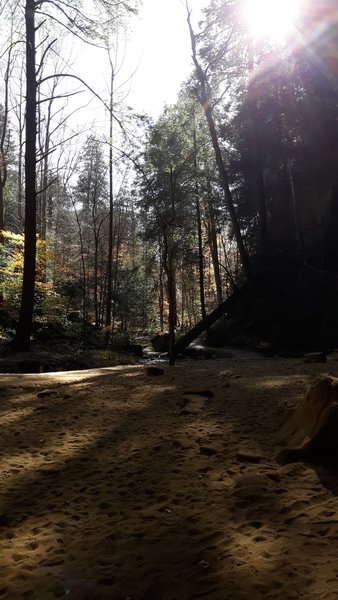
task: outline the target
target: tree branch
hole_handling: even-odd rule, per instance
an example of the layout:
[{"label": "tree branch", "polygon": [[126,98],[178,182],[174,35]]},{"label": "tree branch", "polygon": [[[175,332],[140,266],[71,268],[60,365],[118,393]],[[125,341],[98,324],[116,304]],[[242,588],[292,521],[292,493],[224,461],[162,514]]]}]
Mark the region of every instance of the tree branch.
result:
[{"label": "tree branch", "polygon": [[[37,85],[39,86],[50,79],[61,77],[67,77],[75,79],[80,82],[98,99],[110,113],[110,108],[100,95],[90,86],[83,79],[76,75],[67,73],[58,73],[51,75],[47,76],[37,81]],[[120,127],[123,132],[123,126],[120,120],[113,113],[113,117]]]}]

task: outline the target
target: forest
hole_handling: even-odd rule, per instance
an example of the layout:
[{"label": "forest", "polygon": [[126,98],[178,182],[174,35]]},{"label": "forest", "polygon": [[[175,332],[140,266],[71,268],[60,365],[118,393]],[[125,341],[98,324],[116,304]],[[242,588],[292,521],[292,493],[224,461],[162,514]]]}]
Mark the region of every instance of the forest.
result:
[{"label": "forest", "polygon": [[[336,600],[338,569],[338,17],[337,0],[142,0],[47,0],[0,0],[0,600]],[[154,103],[164,75],[169,82],[168,56],[176,74],[185,61],[190,65],[175,97],[157,111],[141,109],[139,94],[146,92]],[[157,38],[147,77],[136,77],[142,56],[135,48],[135,32],[147,13],[155,17],[146,35]],[[187,56],[182,56],[179,23],[169,19],[168,7],[185,22]]]},{"label": "forest", "polygon": [[[0,2],[2,42],[0,56],[0,321],[5,337],[16,351],[28,350],[40,340],[49,343],[53,336],[72,335],[78,341],[101,340],[100,344],[129,343],[141,336],[169,333],[171,362],[178,353],[181,336],[202,322],[198,332],[208,327],[210,345],[243,344],[262,345],[278,352],[328,350],[338,343],[338,178],[338,31],[334,1],[302,0],[294,30],[282,39],[267,36],[257,39],[251,34],[241,0],[211,0],[195,24],[193,3],[186,5],[187,34],[191,42],[191,73],[182,84],[176,103],[165,106],[157,119],[135,111],[119,91],[119,43],[139,9],[138,1],[93,0],[87,3],[40,0]],[[71,44],[100,55],[106,62],[106,88],[98,87],[70,59]],[[84,127],[88,102],[96,101],[98,117]],[[221,316],[220,327],[209,328]],[[192,339],[183,337],[182,348]]]}]

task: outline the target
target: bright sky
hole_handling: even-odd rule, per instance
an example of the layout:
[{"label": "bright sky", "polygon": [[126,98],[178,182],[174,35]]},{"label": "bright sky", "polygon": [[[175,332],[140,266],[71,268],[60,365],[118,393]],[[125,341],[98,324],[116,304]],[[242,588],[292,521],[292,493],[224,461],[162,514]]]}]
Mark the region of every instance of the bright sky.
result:
[{"label": "bright sky", "polygon": [[[191,57],[190,39],[185,4],[185,0],[143,0],[137,17],[128,19],[129,29],[126,42],[121,36],[117,43],[118,50],[116,60],[113,59],[114,68],[118,70],[115,82],[115,88],[119,89],[121,97],[138,112],[143,112],[155,119],[159,116],[165,104],[171,104],[175,102],[181,83],[187,78],[193,67]],[[79,51],[75,42],[74,49],[74,58],[75,70],[93,89],[100,90],[109,89],[110,70],[106,52],[95,49],[91,46],[82,46]],[[84,121],[103,125],[102,116],[104,112],[98,101],[89,94],[80,97],[90,103],[86,108]],[[198,31],[198,22],[201,17],[201,8],[208,4],[210,0],[189,0],[194,29]],[[107,92],[99,92],[108,99]]]},{"label": "bright sky", "polygon": [[269,38],[277,42],[282,42],[293,30],[301,9],[302,0],[246,0],[244,7],[248,29],[254,39],[257,41],[267,38]]},{"label": "bright sky", "polygon": [[[118,71],[115,82],[115,91],[121,91],[115,97],[115,102],[121,99],[136,110],[157,119],[166,104],[175,103],[180,86],[192,70],[190,39],[185,4],[185,0],[144,0],[137,17],[128,19],[129,29],[127,42],[122,34],[115,42],[117,49],[117,55],[113,62]],[[254,37],[271,35],[276,39],[287,33],[294,19],[295,6],[302,0],[247,0],[242,3],[247,13],[248,24]],[[106,51],[74,42],[74,72],[78,72],[82,78],[108,102],[109,94],[110,69]],[[86,127],[92,128],[93,124],[107,130],[108,115],[99,101],[90,92],[74,97],[74,106],[82,102],[86,109],[76,112],[75,118],[86,133]],[[189,0],[194,30],[198,32],[198,21],[202,18],[201,9],[209,4],[209,0]]]},{"label": "bright sky", "polygon": [[[139,67],[132,80],[132,88],[128,101],[139,110],[143,110],[152,116],[157,117],[165,103],[170,104],[175,101],[180,85],[192,69],[190,40],[186,17],[186,10],[184,4],[181,0],[143,0],[143,8],[141,8],[138,23],[136,22],[131,35],[131,44],[130,48],[132,52],[128,57],[128,62],[132,59],[135,68]],[[207,4],[207,0],[190,0],[190,5],[195,24],[200,16],[200,9]]]},{"label": "bright sky", "polygon": [[[146,113],[154,118],[158,117],[165,104],[171,104],[175,102],[180,86],[192,70],[191,49],[185,4],[185,0],[143,0],[138,17],[129,20],[130,28],[126,45],[120,43],[117,62],[124,64],[115,82],[119,85],[132,77],[123,89],[127,95],[126,102],[138,111]],[[248,22],[253,36],[271,36],[277,41],[286,36],[292,26],[301,0],[246,0],[245,4]],[[209,0],[189,0],[194,30],[198,32],[198,22],[202,16],[201,9],[209,4]],[[93,71],[96,79],[107,63],[105,56],[102,61],[96,56]],[[84,58],[85,69],[89,76],[88,65],[88,58]]]}]

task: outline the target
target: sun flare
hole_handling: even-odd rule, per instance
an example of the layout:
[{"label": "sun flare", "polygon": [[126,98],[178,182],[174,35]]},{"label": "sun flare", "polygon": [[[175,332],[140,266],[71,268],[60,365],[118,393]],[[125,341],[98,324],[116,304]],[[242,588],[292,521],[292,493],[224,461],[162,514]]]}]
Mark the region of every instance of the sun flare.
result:
[{"label": "sun flare", "polygon": [[256,38],[269,38],[275,41],[279,42],[286,38],[293,30],[298,16],[300,0],[246,0],[245,13],[245,18],[247,22],[249,30],[252,36]]}]

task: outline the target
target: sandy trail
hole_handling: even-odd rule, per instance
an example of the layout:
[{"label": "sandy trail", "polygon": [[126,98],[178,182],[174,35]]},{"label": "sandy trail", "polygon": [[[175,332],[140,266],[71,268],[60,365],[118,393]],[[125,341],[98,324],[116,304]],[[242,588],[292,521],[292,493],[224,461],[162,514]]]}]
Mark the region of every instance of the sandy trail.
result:
[{"label": "sandy trail", "polygon": [[274,458],[278,448],[273,436],[286,408],[298,404],[309,382],[325,370],[337,375],[336,362],[324,366],[296,360],[235,358],[212,361],[194,361],[173,368],[165,367],[164,376],[150,377],[143,366],[40,375],[2,375],[1,382],[0,599],[28,598],[46,600],[57,598],[132,600],[190,600],[200,598],[211,600],[274,598],[330,599],[338,597],[338,481],[335,473],[300,463],[280,467]]}]

